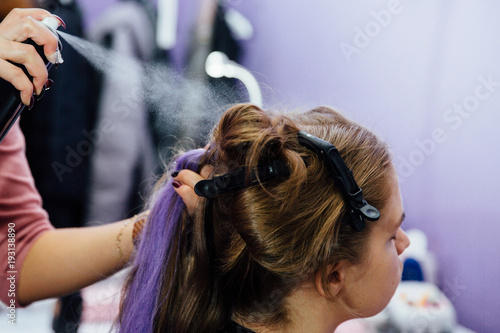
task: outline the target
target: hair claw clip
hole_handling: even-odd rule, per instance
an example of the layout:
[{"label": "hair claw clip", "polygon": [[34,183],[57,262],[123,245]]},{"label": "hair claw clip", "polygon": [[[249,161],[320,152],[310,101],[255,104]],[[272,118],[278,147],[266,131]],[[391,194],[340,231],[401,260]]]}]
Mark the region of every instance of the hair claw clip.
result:
[{"label": "hair claw clip", "polygon": [[350,207],[351,224],[355,230],[362,231],[366,228],[365,218],[372,221],[377,221],[380,217],[380,212],[374,207],[366,202],[362,195],[362,191],[354,179],[352,172],[347,166],[335,146],[328,142],[303,131],[299,131],[298,136],[299,144],[316,153],[323,161],[327,167],[331,176],[339,187]]},{"label": "hair claw clip", "polygon": [[278,160],[274,160],[267,164],[257,166],[252,172],[248,180],[246,178],[247,170],[245,167],[241,167],[232,172],[210,179],[198,181],[194,187],[195,193],[199,196],[209,198],[214,198],[219,194],[234,190],[253,186],[266,181],[280,176],[287,177],[289,174],[289,170],[283,162]]}]

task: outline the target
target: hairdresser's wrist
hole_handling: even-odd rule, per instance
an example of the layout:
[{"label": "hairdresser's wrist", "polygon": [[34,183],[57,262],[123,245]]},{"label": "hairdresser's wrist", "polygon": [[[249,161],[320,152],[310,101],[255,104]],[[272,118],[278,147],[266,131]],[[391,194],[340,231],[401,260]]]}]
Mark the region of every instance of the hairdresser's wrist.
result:
[{"label": "hairdresser's wrist", "polygon": [[132,241],[135,247],[137,247],[139,242],[142,231],[146,223],[150,211],[148,210],[141,212],[141,213],[134,216],[133,219],[132,237]]},{"label": "hairdresser's wrist", "polygon": [[133,217],[122,222],[120,229],[117,234],[116,239],[116,247],[117,253],[123,263],[126,264],[128,261],[134,249],[138,244],[142,230],[146,222],[147,218],[149,214],[149,211],[145,211]]},{"label": "hairdresser's wrist", "polygon": [[117,258],[118,256],[123,265],[127,263],[134,249],[134,245],[132,241],[133,225],[133,218],[130,218],[119,223],[120,226],[115,240],[116,246]]}]

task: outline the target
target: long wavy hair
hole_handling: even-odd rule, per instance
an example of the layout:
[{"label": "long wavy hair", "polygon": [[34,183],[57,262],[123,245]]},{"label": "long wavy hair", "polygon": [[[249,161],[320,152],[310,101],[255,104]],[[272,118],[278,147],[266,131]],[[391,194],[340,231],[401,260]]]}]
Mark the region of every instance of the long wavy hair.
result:
[{"label": "long wavy hair", "polygon": [[249,170],[272,160],[282,160],[289,169],[289,177],[267,181],[258,185],[222,194],[211,200],[202,199],[194,216],[188,216],[184,205],[173,189],[168,174],[162,179],[152,200],[150,217],[141,238],[123,294],[119,322],[120,332],[217,332],[226,326],[231,319],[240,317],[246,322],[272,327],[285,327],[291,320],[286,300],[292,290],[315,273],[320,272],[328,297],[329,266],[345,259],[357,264],[363,257],[364,248],[374,222],[368,222],[364,232],[356,232],[346,220],[347,206],[325,167],[315,154],[299,145],[297,135],[299,128],[328,141],[336,146],[363,191],[365,199],[379,210],[383,209],[390,195],[389,181],[393,168],[387,146],[367,129],[347,119],[333,109],[321,107],[302,114],[274,114],[247,103],[228,109],[213,132],[208,150],[191,151],[179,157],[176,163],[176,169],[187,168],[199,172],[203,166],[212,166],[209,178],[230,172],[242,166]]}]

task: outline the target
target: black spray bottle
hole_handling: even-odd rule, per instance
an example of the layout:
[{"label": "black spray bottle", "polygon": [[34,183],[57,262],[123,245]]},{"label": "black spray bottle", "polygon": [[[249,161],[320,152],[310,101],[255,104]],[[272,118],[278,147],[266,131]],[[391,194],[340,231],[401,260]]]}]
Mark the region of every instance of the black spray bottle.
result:
[{"label": "black spray bottle", "polygon": [[[20,93],[11,83],[0,78],[0,144],[8,132],[26,106],[21,100]],[[23,42],[34,46],[36,50],[42,58],[46,65],[47,70],[51,69],[52,64],[44,55],[43,47],[38,45],[30,39]],[[59,24],[57,20],[51,17],[46,17],[41,23],[43,24],[52,32],[57,36],[57,29]],[[27,70],[22,65],[16,64],[15,65],[21,68],[31,81],[32,79]],[[59,52],[56,55],[55,63],[61,63],[62,59]]]}]

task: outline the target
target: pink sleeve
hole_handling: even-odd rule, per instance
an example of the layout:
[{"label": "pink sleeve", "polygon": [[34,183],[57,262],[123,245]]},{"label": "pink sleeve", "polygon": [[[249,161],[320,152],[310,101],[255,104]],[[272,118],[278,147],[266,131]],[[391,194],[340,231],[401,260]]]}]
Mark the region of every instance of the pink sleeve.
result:
[{"label": "pink sleeve", "polygon": [[34,182],[25,154],[25,142],[18,121],[11,129],[0,145],[0,300],[9,306],[13,301],[18,308],[17,295],[18,280],[21,268],[29,250],[39,236],[44,232],[53,228],[48,219],[48,215],[41,205],[41,198],[35,187]]}]

